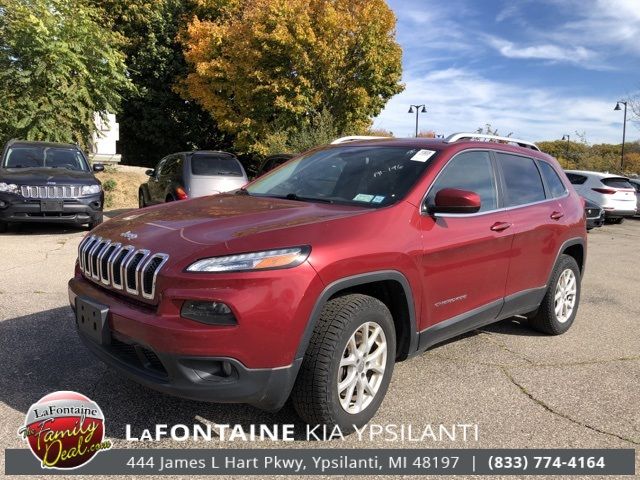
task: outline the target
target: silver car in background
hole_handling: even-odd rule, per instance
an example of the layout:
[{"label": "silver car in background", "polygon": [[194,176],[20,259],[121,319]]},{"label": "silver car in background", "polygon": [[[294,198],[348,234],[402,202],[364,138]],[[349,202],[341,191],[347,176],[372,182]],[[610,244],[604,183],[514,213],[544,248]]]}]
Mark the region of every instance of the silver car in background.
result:
[{"label": "silver car in background", "polygon": [[232,191],[240,188],[248,182],[247,174],[239,161],[233,154],[219,151],[194,151],[171,154],[162,159],[154,169],[147,170],[146,174],[151,178],[139,187],[139,207],[143,208],[147,206],[160,203],[210,195]]},{"label": "silver car in background", "polygon": [[605,212],[605,219],[613,223],[621,223],[625,217],[633,217],[636,213],[636,199],[635,190],[627,178],[619,175],[588,171],[566,170],[566,175],[579,195],[601,207]]}]

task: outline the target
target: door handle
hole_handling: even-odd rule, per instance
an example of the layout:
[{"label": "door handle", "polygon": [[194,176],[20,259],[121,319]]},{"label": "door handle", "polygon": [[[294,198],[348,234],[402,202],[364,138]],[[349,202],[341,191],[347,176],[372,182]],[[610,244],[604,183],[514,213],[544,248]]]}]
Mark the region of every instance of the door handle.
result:
[{"label": "door handle", "polygon": [[563,213],[558,211],[555,211],[551,213],[550,218],[554,220],[558,220],[562,218],[564,215]]},{"label": "door handle", "polygon": [[493,231],[500,232],[505,230],[512,226],[512,224],[507,222],[496,222],[489,228]]}]

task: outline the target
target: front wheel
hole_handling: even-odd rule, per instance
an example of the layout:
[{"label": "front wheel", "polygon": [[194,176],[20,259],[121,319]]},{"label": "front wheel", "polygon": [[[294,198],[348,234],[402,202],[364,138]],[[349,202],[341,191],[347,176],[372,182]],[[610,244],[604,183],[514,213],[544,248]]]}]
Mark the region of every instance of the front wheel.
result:
[{"label": "front wheel", "polygon": [[561,254],[552,273],[549,286],[538,310],[529,317],[529,323],[535,329],[546,334],[557,335],[564,333],[570,328],[575,319],[580,301],[581,281],[580,269],[575,259],[569,255]]},{"label": "front wheel", "polygon": [[141,189],[139,192],[139,208],[144,208],[147,206],[146,203],[143,191]]},{"label": "front wheel", "polygon": [[375,415],[386,393],[394,367],[396,348],[395,328],[391,314],[383,303],[372,297],[359,294],[350,294],[329,301],[324,308],[313,333],[292,393],[293,404],[299,416],[310,425],[338,426],[343,434],[347,434],[364,425]]}]

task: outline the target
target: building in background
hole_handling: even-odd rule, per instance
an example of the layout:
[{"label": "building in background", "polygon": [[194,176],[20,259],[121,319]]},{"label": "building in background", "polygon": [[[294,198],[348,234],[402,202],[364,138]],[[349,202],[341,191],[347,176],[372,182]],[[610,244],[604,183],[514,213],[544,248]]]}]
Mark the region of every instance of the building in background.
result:
[{"label": "building in background", "polygon": [[95,112],[95,121],[97,129],[92,138],[92,144],[89,156],[92,162],[99,163],[119,163],[121,160],[121,155],[116,152],[116,145],[119,138],[119,124],[117,123],[115,114],[107,113],[104,121],[99,114]]}]

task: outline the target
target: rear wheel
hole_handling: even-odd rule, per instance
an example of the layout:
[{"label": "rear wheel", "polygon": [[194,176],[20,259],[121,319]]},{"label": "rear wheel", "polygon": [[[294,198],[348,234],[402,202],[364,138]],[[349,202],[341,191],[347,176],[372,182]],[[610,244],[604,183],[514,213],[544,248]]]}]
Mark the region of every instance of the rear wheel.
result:
[{"label": "rear wheel", "polygon": [[173,195],[168,195],[165,200],[165,202],[171,202],[175,201],[175,197],[174,199]]},{"label": "rear wheel", "polygon": [[367,423],[377,411],[386,393],[393,372],[396,345],[395,330],[392,317],[387,307],[374,297],[358,294],[351,294],[331,300],[327,303],[315,328],[292,393],[293,406],[303,420],[312,425],[320,424],[339,427],[346,434]]},{"label": "rear wheel", "polygon": [[618,217],[620,218],[611,218],[606,220],[606,223],[613,224],[621,224],[624,222],[624,218],[622,217]]},{"label": "rear wheel", "polygon": [[575,319],[580,301],[581,279],[579,267],[574,258],[568,255],[562,254],[558,260],[552,274],[550,284],[538,310],[528,318],[531,326],[541,332],[552,335],[558,335],[568,331]]}]

